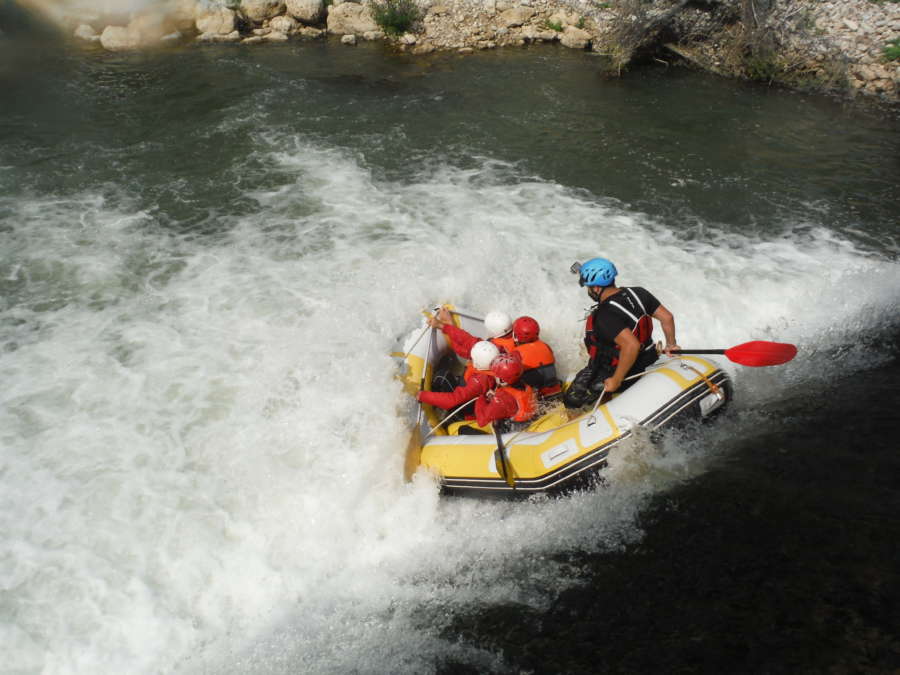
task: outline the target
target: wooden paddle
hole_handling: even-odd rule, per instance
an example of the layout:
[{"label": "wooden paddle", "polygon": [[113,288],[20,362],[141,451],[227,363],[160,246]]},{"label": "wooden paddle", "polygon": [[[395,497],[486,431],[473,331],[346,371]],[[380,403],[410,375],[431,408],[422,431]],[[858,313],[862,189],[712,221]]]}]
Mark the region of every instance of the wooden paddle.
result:
[{"label": "wooden paddle", "polygon": [[794,344],[763,341],[751,341],[726,349],[690,349],[672,350],[670,354],[723,354],[732,362],[751,367],[758,367],[780,365],[793,359],[797,353],[797,348]]}]

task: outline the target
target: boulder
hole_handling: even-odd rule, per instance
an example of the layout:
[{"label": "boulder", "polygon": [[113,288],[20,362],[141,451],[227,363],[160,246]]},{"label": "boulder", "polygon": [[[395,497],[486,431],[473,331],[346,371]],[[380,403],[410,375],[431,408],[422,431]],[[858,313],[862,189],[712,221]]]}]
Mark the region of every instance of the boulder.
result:
[{"label": "boulder", "polygon": [[227,34],[209,33],[203,33],[195,38],[201,42],[236,42],[242,40],[239,31],[235,30]]},{"label": "boulder", "polygon": [[268,23],[272,31],[278,32],[287,35],[296,32],[300,24],[292,16],[282,15],[274,18]]},{"label": "boulder", "polygon": [[568,48],[577,49],[585,49],[590,45],[591,39],[591,35],[587,31],[571,26],[566,26],[560,37],[560,43]]},{"label": "boulder", "polygon": [[548,23],[557,24],[564,27],[568,25],[575,26],[577,25],[581,18],[578,14],[566,12],[562,10],[559,10],[550,15],[547,20]]},{"label": "boulder", "polygon": [[499,14],[497,21],[499,26],[509,28],[520,26],[534,16],[535,10],[529,7],[523,6],[518,6],[506,10]]},{"label": "boulder", "polygon": [[352,46],[357,44],[357,37],[353,34],[349,34],[341,36],[341,43],[346,45],[350,45]]},{"label": "boulder", "polygon": [[223,7],[219,7],[201,11],[198,15],[195,21],[196,28],[201,34],[226,35],[235,30],[235,13],[230,9]]},{"label": "boulder", "polygon": [[286,10],[289,15],[303,23],[308,24],[312,24],[319,23],[323,18],[325,14],[325,5],[324,0],[286,0]]},{"label": "boulder", "polygon": [[552,30],[542,30],[533,26],[527,26],[522,29],[521,36],[527,42],[553,42],[560,39],[562,33]]},{"label": "boulder", "polygon": [[301,26],[297,32],[301,37],[309,39],[315,39],[324,37],[326,34],[325,30],[307,26]]},{"label": "boulder", "polygon": [[345,2],[338,5],[330,5],[327,20],[327,29],[329,33],[341,35],[354,34],[361,34],[371,31],[378,31],[379,29],[367,7],[355,2]]},{"label": "boulder", "polygon": [[241,0],[241,9],[244,16],[250,21],[257,24],[284,13],[285,9],[285,4],[284,0]]},{"label": "boulder", "polygon": [[74,36],[79,39],[91,42],[100,42],[100,37],[90,25],[86,24],[81,24],[74,30]]},{"label": "boulder", "polygon": [[107,26],[100,35],[100,42],[104,49],[111,51],[125,51],[139,48],[141,45],[140,36],[126,27],[120,26]]},{"label": "boulder", "polygon": [[169,4],[167,12],[168,19],[172,22],[174,29],[184,33],[192,31],[195,27],[195,19],[199,11],[196,0],[172,0]]}]

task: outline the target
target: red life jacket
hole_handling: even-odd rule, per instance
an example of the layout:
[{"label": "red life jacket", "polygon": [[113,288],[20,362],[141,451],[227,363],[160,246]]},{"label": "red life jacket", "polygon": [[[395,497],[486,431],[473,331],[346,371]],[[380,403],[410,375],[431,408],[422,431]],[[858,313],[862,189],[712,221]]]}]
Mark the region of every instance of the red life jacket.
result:
[{"label": "red life jacket", "polygon": [[[641,344],[641,351],[655,348],[652,339],[653,324],[652,319],[647,313],[637,294],[629,288],[623,287],[619,293],[627,292],[642,313],[638,315],[623,304],[614,299],[620,294],[615,294],[602,303],[613,307],[631,328],[632,332]],[[593,335],[594,311],[588,317],[585,327],[585,342],[588,348],[590,360],[596,359],[602,346],[609,350],[614,350],[610,357],[610,363],[613,367],[618,364],[618,353],[620,349],[616,343],[611,346],[601,345]]]},{"label": "red life jacket", "polygon": [[510,419],[516,422],[525,422],[532,419],[537,409],[535,390],[530,386],[521,384],[522,388],[506,385],[498,388],[496,391],[502,391],[509,394],[515,398],[517,405],[517,412]]}]

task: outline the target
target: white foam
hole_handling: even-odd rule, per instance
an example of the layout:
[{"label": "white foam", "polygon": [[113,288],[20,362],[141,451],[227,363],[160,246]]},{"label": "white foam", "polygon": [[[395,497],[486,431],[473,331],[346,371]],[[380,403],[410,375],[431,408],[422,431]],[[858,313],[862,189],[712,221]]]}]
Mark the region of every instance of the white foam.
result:
[{"label": "white foam", "polygon": [[487,671],[501,658],[438,638],[444,606],[513,601],[540,607],[571,578],[549,555],[569,549],[617,547],[640,536],[634,520],[648,495],[699,470],[703,449],[675,445],[660,455],[635,440],[634,453],[613,459],[610,487],[560,500],[507,504],[440,500],[427,476],[405,486],[400,469],[412,405],[394,379],[389,353],[396,337],[414,327],[420,309],[441,300],[480,310],[497,307],[538,317],[565,370],[579,368],[582,309],[591,304],[567,270],[572,261],[602,254],[616,260],[623,283],[645,285],[676,313],[681,346],[725,347],[754,338],[797,342],[803,350],[795,363],[760,381],[741,372],[742,396],[760,400],[805,377],[804,353],[845,343],[896,313],[900,276],[898,264],[870,257],[820,228],[763,240],[724,234],[709,243],[685,242],[642,215],[538,179],[509,180],[515,168],[486,161],[477,169],[435,168],[405,183],[380,181],[351,155],[273,133],[259,139],[271,148],[252,160],[269,164],[276,188],[254,194],[259,212],[236,220],[227,237],[180,237],[168,234],[146,214],[128,214],[126,196],[114,205],[97,197],[16,202],[0,264],[0,277],[11,285],[1,314],[0,513],[3,611],[13,622],[0,630],[0,652],[15,654],[14,667],[43,672],[273,672],[428,672],[438,655],[449,654]]}]

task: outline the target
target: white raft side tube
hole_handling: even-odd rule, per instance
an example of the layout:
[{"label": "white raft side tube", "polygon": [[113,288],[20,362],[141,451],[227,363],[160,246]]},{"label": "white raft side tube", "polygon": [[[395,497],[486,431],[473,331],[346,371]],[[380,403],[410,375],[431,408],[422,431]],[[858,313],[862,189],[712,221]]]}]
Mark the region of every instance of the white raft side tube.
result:
[{"label": "white raft side tube", "polygon": [[[593,414],[586,413],[555,428],[541,432],[518,431],[501,434],[504,443],[509,448],[544,445],[553,436],[573,426],[580,427],[576,435],[584,451],[593,446],[631,428],[634,420],[642,420],[676,398],[696,383],[697,374],[692,371],[678,373],[671,369],[680,363],[682,359],[670,359],[660,365],[654,364],[641,379],[625,393],[600,406]],[[496,447],[492,437],[486,434],[432,437],[425,444],[442,445],[485,446]],[[698,370],[706,376],[716,371],[716,366],[702,359],[691,359],[702,362]],[[567,431],[560,442],[564,443],[574,435]]]},{"label": "white raft side tube", "polygon": [[643,420],[674,399],[696,382],[697,374],[689,371],[690,377],[683,376],[667,366],[648,368],[643,376],[625,392],[604,404],[610,414],[616,422],[637,421]]}]

